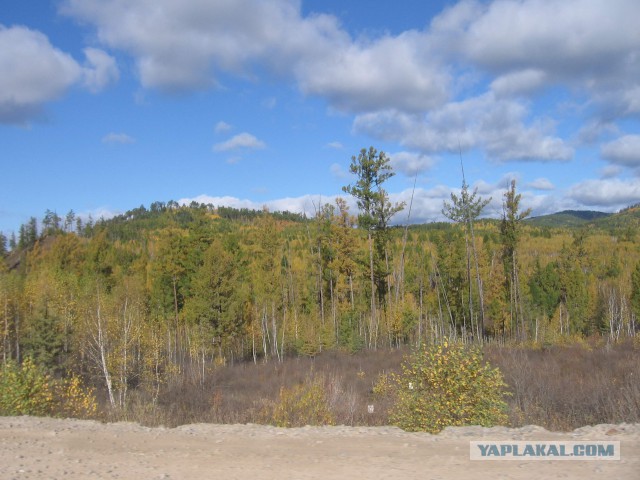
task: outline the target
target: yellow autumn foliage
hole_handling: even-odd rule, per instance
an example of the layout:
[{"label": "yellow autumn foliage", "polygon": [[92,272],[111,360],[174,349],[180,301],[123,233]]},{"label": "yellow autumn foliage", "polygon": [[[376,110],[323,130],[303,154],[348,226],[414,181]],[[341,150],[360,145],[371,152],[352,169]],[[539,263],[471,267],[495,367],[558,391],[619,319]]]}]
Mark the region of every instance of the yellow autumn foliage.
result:
[{"label": "yellow autumn foliage", "polygon": [[404,361],[401,374],[388,374],[380,377],[374,388],[374,394],[384,397],[392,397],[393,403],[390,413],[391,423],[407,431],[426,431],[434,434],[449,426],[480,425],[486,427],[507,423],[506,387],[501,372],[483,361],[481,350],[457,343],[445,344],[420,349]]},{"label": "yellow autumn foliage", "polygon": [[84,386],[80,378],[75,376],[60,380],[54,379],[34,362],[31,358],[27,357],[20,366],[12,361],[6,363],[0,370],[0,415],[26,415],[87,418],[96,415],[97,405],[93,390]]}]

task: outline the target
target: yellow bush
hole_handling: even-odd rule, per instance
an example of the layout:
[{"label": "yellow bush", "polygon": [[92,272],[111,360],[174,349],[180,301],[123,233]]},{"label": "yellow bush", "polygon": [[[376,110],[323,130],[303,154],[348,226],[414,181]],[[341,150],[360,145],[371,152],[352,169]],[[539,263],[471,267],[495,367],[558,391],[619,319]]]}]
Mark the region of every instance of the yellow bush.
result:
[{"label": "yellow bush", "polygon": [[481,350],[474,348],[467,348],[461,344],[444,344],[428,348],[423,348],[411,355],[402,365],[402,373],[382,376],[373,390],[379,396],[391,396],[393,400],[390,416],[391,422],[404,430],[437,433],[447,426],[479,425],[488,426],[506,423],[507,419],[507,405],[504,399],[506,386],[500,371],[483,362]]},{"label": "yellow bush", "polygon": [[54,380],[30,358],[26,358],[20,366],[11,360],[0,369],[0,415],[25,415],[48,416],[81,417],[90,417],[96,414],[97,407],[93,390],[83,387],[80,378],[75,376],[62,380]]},{"label": "yellow bush", "polygon": [[94,417],[97,411],[97,403],[94,394],[94,389],[84,387],[80,378],[74,375],[55,384],[56,404],[53,410],[54,415],[60,417],[89,418]]},{"label": "yellow bush", "polygon": [[299,385],[289,388],[282,387],[280,391],[278,400],[269,413],[269,422],[280,427],[298,427],[308,425],[330,425],[334,424],[334,419],[330,410],[322,378],[307,379],[304,384]]},{"label": "yellow bush", "polygon": [[0,371],[0,415],[48,415],[54,403],[51,378],[33,362],[31,358],[26,358],[21,366],[12,361],[6,363]]}]

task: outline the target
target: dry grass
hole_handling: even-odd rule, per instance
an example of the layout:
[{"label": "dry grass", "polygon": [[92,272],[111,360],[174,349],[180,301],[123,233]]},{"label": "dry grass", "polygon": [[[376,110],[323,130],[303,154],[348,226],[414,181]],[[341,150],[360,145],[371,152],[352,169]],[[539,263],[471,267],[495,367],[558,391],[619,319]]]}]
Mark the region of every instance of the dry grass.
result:
[{"label": "dry grass", "polygon": [[511,423],[515,426],[530,424],[539,425],[551,430],[568,431],[582,426],[605,423],[640,422],[640,350],[630,342],[614,346],[606,345],[581,345],[561,346],[539,349],[496,347],[489,349],[487,357],[492,364],[500,368],[513,393],[510,402]]},{"label": "dry grass", "polygon": [[127,410],[109,412],[104,419],[135,421],[148,426],[164,425],[169,427],[191,423],[269,423],[264,412],[277,402],[281,389],[303,384],[310,379],[320,379],[324,383],[327,399],[336,423],[347,425],[382,425],[387,423],[386,409],[385,405],[376,405],[373,414],[368,413],[368,406],[373,403],[372,390],[379,374],[398,369],[406,350],[379,350],[363,352],[352,355],[346,353],[331,351],[314,358],[302,357],[289,358],[282,362],[258,363],[244,362],[226,366],[211,366],[204,384],[197,380],[198,374],[191,375],[187,366],[182,375],[176,377],[161,391],[157,404],[153,405],[150,395],[138,390],[132,394]]},{"label": "dry grass", "polygon": [[[264,412],[272,411],[282,389],[291,389],[312,379],[323,383],[334,423],[349,425],[388,425],[388,406],[373,397],[372,389],[380,374],[398,370],[407,350],[377,350],[351,355],[340,352],[327,352],[315,358],[294,357],[284,361],[258,364],[247,362],[226,366],[210,366],[204,384],[198,380],[198,374],[187,369],[162,389],[156,405],[151,401],[151,397],[142,390],[133,392],[126,410],[105,414],[105,420],[124,420],[135,421],[149,426],[164,425],[169,427],[189,423],[270,423]],[[501,370],[513,396],[509,398],[511,426],[535,424],[551,430],[569,430],[586,425],[602,423],[640,422],[640,348],[630,343],[615,346],[591,345],[556,346],[547,348],[486,347],[486,359]],[[368,413],[368,405],[374,405],[374,413]]]}]

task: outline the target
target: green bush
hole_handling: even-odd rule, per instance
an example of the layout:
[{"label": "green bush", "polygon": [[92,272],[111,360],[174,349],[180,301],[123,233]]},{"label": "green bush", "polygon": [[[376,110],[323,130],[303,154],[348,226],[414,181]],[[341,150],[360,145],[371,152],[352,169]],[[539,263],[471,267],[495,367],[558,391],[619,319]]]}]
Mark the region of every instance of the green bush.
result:
[{"label": "green bush", "polygon": [[391,396],[393,404],[390,411],[390,422],[407,431],[425,431],[435,434],[448,426],[476,425],[489,426],[507,423],[507,405],[504,398],[507,393],[501,372],[483,361],[482,352],[476,348],[468,348],[461,344],[445,344],[419,349],[403,362],[401,374],[382,375],[374,388],[374,394],[382,396]]},{"label": "green bush", "polygon": [[35,364],[31,358],[27,357],[20,366],[13,361],[7,362],[0,370],[0,415],[8,416],[17,415],[89,417],[96,413],[96,402],[92,390],[84,388],[80,379],[74,376],[64,380],[55,380],[42,368]]}]

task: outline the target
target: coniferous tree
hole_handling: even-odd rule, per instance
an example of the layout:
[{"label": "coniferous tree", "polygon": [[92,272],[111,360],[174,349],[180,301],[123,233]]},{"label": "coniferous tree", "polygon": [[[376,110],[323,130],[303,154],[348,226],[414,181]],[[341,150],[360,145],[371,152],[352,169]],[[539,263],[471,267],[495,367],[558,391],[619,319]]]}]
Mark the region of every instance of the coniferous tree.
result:
[{"label": "coniferous tree", "polygon": [[390,219],[398,212],[404,208],[404,202],[392,204],[389,200],[387,192],[383,189],[383,184],[394,175],[390,164],[390,160],[383,151],[379,152],[373,146],[368,149],[362,149],[358,157],[352,156],[350,168],[350,172],[357,176],[357,181],[353,184],[343,187],[343,191],[355,197],[359,209],[358,226],[367,232],[369,247],[369,259],[371,291],[371,315],[372,319],[371,332],[374,347],[377,340],[377,325],[376,302],[383,302],[387,291],[387,275],[385,261],[385,250],[388,239],[388,227]]},{"label": "coniferous tree", "polygon": [[504,194],[503,209],[503,217],[500,225],[503,247],[502,254],[506,280],[505,286],[510,303],[510,309],[511,325],[514,330],[519,330],[520,339],[526,338],[525,320],[522,305],[522,296],[519,279],[519,268],[517,254],[517,250],[522,231],[522,221],[531,214],[531,209],[520,211],[520,203],[522,195],[516,193],[516,181],[512,179],[509,190]]},{"label": "coniferous tree", "polygon": [[4,258],[7,254],[8,253],[7,248],[7,238],[1,231],[0,233],[0,260]]},{"label": "coniferous tree", "polygon": [[[463,181],[460,197],[451,192],[451,204],[445,201],[443,207],[442,212],[446,217],[455,222],[464,225],[465,233],[465,241],[467,261],[467,279],[469,295],[468,301],[469,307],[469,315],[472,322],[474,318],[471,273],[471,265],[470,254],[472,253],[474,262],[476,282],[479,304],[479,321],[477,324],[477,335],[481,342],[485,335],[485,317],[484,297],[482,281],[480,274],[476,245],[474,227],[474,222],[481,214],[483,209],[487,206],[491,199],[483,199],[477,196],[477,187],[473,192],[469,193],[469,187],[464,178],[464,169],[463,171]],[[471,253],[469,246],[471,242]]]}]

